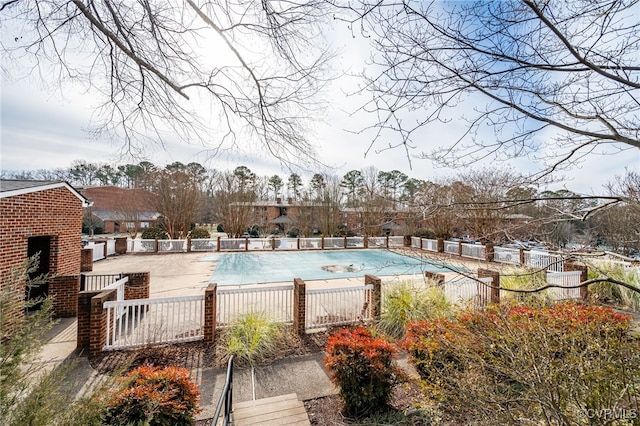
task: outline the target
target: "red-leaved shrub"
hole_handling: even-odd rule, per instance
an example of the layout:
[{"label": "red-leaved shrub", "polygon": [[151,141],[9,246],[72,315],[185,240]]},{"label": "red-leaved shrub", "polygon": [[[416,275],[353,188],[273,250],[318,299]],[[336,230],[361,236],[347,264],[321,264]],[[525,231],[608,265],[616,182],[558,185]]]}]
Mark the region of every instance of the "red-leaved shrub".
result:
[{"label": "red-leaved shrub", "polygon": [[341,396],[344,402],[344,410],[347,415],[358,417],[386,407],[389,401],[393,386],[397,383],[400,373],[394,362],[393,357],[395,350],[392,344],[382,339],[372,336],[369,331],[362,327],[354,330],[342,329],[328,339],[327,352],[325,363],[331,374],[331,381],[339,387]]},{"label": "red-leaved shrub", "polygon": [[121,388],[109,395],[105,417],[105,423],[111,425],[147,425],[151,426],[170,425],[193,425],[194,415],[201,411],[199,407],[199,391],[192,379],[188,370],[179,367],[169,366],[163,368],[145,365],[131,371],[122,380]]}]

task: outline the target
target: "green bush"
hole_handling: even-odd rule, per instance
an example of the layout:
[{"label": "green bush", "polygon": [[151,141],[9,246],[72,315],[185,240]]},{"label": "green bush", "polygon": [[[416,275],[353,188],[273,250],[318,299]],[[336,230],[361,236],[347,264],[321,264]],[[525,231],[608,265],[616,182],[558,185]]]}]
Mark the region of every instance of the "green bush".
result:
[{"label": "green bush", "polygon": [[406,326],[411,322],[420,320],[433,319],[450,315],[452,311],[450,303],[446,299],[443,289],[435,286],[435,282],[430,281],[425,285],[415,285],[408,281],[404,281],[392,286],[383,299],[382,313],[376,327],[380,332],[392,339],[403,339]]},{"label": "green bush", "polygon": [[163,229],[159,227],[149,227],[151,228],[147,228],[142,232],[141,237],[143,239],[169,239],[167,232]]},{"label": "green bush", "polygon": [[199,412],[199,390],[191,378],[188,370],[171,366],[162,368],[148,365],[144,365],[128,373],[124,379],[121,388],[108,394],[105,422],[110,425],[142,425],[155,426],[188,425],[193,424],[195,414]]},{"label": "green bush", "polygon": [[[530,290],[539,288],[547,285],[546,276],[546,271],[535,271],[525,268],[508,268],[501,273],[500,278],[500,286],[505,289],[524,290]],[[501,299],[524,302],[544,299],[544,292],[528,293],[522,293],[506,291],[500,291]]]},{"label": "green bush", "polygon": [[549,306],[540,303],[533,305],[495,307],[487,311],[465,311],[454,320],[439,320],[414,324],[409,327],[405,344],[410,353],[410,358],[427,386],[433,391],[453,421],[460,421],[461,409],[465,411],[464,423],[519,424],[589,424],[589,414],[613,411],[623,416],[631,415],[637,406],[640,395],[640,340],[629,337],[629,318],[619,314],[608,308],[565,303]]},{"label": "green bush", "polygon": [[190,238],[195,239],[206,239],[210,238],[210,233],[207,229],[202,227],[198,227],[190,231]]},{"label": "green bush", "polygon": [[236,361],[240,365],[254,365],[272,356],[282,348],[286,333],[283,325],[277,323],[261,313],[249,313],[236,319],[222,336],[223,348],[226,357],[233,355]]},{"label": "green bush", "polygon": [[[593,300],[602,302],[620,304],[628,307],[636,311],[640,311],[640,293],[613,283],[604,281],[593,284],[589,286],[589,291]],[[640,290],[640,273],[637,268],[627,268],[620,264],[609,262],[598,262],[597,264],[589,265],[588,279],[593,279],[605,277],[609,277],[635,286]]]},{"label": "green bush", "polygon": [[363,328],[358,328],[352,331],[344,328],[329,338],[326,353],[325,364],[330,371],[332,382],[340,388],[340,395],[344,402],[344,410],[347,415],[358,417],[379,410],[387,408],[393,387],[397,382],[400,373],[393,361],[394,348],[388,341],[372,336],[370,332]]}]

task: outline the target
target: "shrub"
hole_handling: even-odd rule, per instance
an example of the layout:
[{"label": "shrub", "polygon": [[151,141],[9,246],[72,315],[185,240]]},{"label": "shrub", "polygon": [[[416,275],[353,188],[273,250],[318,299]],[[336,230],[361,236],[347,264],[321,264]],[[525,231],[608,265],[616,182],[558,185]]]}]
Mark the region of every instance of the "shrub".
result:
[{"label": "shrub", "polygon": [[403,339],[406,327],[410,322],[421,320],[433,319],[449,315],[451,311],[451,306],[447,301],[442,289],[434,286],[421,287],[412,285],[409,281],[404,281],[392,287],[384,297],[381,316],[376,326],[378,330],[387,336],[394,339]]},{"label": "shrub", "polygon": [[588,413],[605,412],[618,409],[619,413],[637,407],[638,390],[640,386],[640,340],[629,338],[629,318],[608,308],[567,303],[550,306],[539,303],[530,306],[518,305],[495,307],[488,311],[465,311],[452,321],[441,320],[411,324],[404,343],[410,351],[411,359],[425,383],[435,390],[451,416],[457,416],[463,407],[473,421],[500,424],[585,424]]},{"label": "shrub", "polygon": [[148,365],[144,365],[135,369],[127,374],[120,389],[107,396],[108,402],[105,417],[106,424],[115,425],[191,425],[195,414],[199,413],[199,390],[191,378],[188,370],[171,366],[162,368]]},{"label": "shrub", "polygon": [[190,231],[190,238],[197,239],[206,239],[210,238],[210,234],[208,230],[207,229],[202,227],[198,227]]},{"label": "shrub", "polygon": [[168,239],[169,237],[167,233],[164,229],[162,229],[159,227],[149,227],[151,228],[147,228],[142,232],[141,237],[143,239]]},{"label": "shrub", "polygon": [[331,336],[328,341],[325,363],[331,374],[331,381],[340,388],[340,395],[344,402],[344,410],[347,415],[358,417],[386,407],[390,399],[392,388],[396,384],[400,373],[393,361],[394,348],[388,341],[372,336],[370,332],[363,328],[352,330],[343,329]]},{"label": "shrub", "polygon": [[263,314],[255,313],[249,313],[236,319],[222,337],[224,350],[226,357],[233,355],[240,366],[245,364],[253,365],[275,354],[278,350],[282,348],[282,343],[285,339],[285,331],[283,326],[273,321]]},{"label": "shrub", "polygon": [[[626,306],[637,311],[640,310],[640,293],[610,282],[599,282],[589,286],[589,290],[591,295],[594,300],[604,302],[615,303]],[[594,279],[607,276],[635,286],[640,289],[640,271],[636,268],[627,268],[622,265],[611,262],[600,262],[596,265],[590,265],[588,279]]]}]

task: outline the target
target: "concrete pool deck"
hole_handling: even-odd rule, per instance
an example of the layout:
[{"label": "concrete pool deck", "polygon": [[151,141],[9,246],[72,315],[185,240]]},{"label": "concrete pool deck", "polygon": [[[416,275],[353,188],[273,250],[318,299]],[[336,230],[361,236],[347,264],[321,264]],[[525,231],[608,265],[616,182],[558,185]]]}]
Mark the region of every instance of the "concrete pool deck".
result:
[{"label": "concrete pool deck", "polygon": [[[201,261],[202,258],[212,253],[204,252],[194,253],[136,254],[128,254],[109,257],[93,264],[93,271],[87,274],[111,274],[125,272],[150,272],[150,297],[164,297],[197,295],[202,294],[208,285],[217,265],[217,261]],[[467,268],[473,275],[479,267],[495,269],[499,269],[504,265],[439,255],[422,251],[414,251],[409,249],[395,250],[402,254],[424,257],[426,261],[430,260],[448,263],[457,268]],[[343,278],[319,280],[306,280],[301,277],[310,289],[364,285],[364,278]],[[398,276],[380,276],[383,282],[416,278],[421,278],[418,274]],[[293,277],[290,281],[269,283],[251,284],[245,284],[241,287],[270,286],[293,283]],[[445,272],[445,280],[451,280],[462,277],[458,272]],[[229,285],[224,288],[236,288],[237,286]]]}]

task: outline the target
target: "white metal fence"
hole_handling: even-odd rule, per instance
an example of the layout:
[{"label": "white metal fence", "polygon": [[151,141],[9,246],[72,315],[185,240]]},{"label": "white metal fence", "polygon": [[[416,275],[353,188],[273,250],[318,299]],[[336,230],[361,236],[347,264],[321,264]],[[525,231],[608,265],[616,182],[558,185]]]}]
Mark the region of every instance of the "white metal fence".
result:
[{"label": "white metal fence", "polygon": [[459,246],[459,242],[444,241],[444,252],[450,254],[458,255]]},{"label": "white metal fence", "polygon": [[485,246],[476,244],[461,243],[462,251],[462,257],[464,257],[482,260],[486,258],[485,250]]},{"label": "white metal fence", "polygon": [[107,245],[107,256],[111,256],[116,254],[116,241],[113,239],[108,239],[106,243]]},{"label": "white metal fence", "polygon": [[122,274],[81,274],[81,291],[100,291],[114,283],[122,278]]},{"label": "white metal fence", "polygon": [[101,243],[89,242],[87,246],[87,248],[91,248],[93,253],[92,256],[94,262],[97,261],[104,259],[105,257],[104,255],[105,243]]},{"label": "white metal fence", "polygon": [[524,264],[531,267],[538,269],[550,271],[561,272],[563,271],[563,256],[560,254],[554,254],[546,252],[532,250],[532,251],[524,251]]},{"label": "white metal fence", "polygon": [[[130,348],[153,344],[186,342],[204,339],[204,295],[172,298],[145,299],[104,302],[104,307],[107,311],[107,341],[103,350]],[[122,316],[118,319],[117,314],[122,310]]]},{"label": "white metal fence", "polygon": [[202,239],[191,239],[191,251],[215,251],[217,246],[217,239],[204,238]]},{"label": "white metal fence", "polygon": [[177,252],[187,252],[187,240],[170,239],[165,240],[158,240],[158,253]]},{"label": "white metal fence", "polygon": [[466,304],[471,302],[477,306],[484,306],[491,301],[491,292],[492,278],[481,278],[477,279],[469,278],[458,279],[444,282],[444,291],[446,299],[450,302],[456,304]]},{"label": "white metal fence", "polygon": [[217,289],[217,304],[216,311],[217,315],[216,320],[218,326],[224,326],[229,324],[240,316],[250,313],[261,313],[275,321],[289,323],[293,322],[293,285],[285,285],[283,286],[276,286],[249,288],[229,289]]},{"label": "white metal fence", "polygon": [[404,247],[404,237],[402,236],[392,236],[388,237],[389,244],[389,248],[399,248]]},{"label": "white metal fence", "polygon": [[352,323],[360,321],[367,321],[372,319],[372,301],[373,285],[368,285],[364,286],[360,286],[326,289],[306,290],[306,329],[313,329]]},{"label": "white metal fence", "polygon": [[511,264],[517,265],[520,264],[520,251],[519,249],[500,247],[494,247],[494,260],[495,262]]},{"label": "white metal fence", "polygon": [[368,237],[368,247],[371,248],[386,248],[387,246],[387,238],[385,237]]},{"label": "white metal fence", "polygon": [[[581,283],[581,271],[572,271],[568,272],[547,272],[546,279],[548,284],[564,287],[576,286]],[[545,294],[552,300],[581,299],[580,288],[563,288],[553,287],[547,289]]]}]

